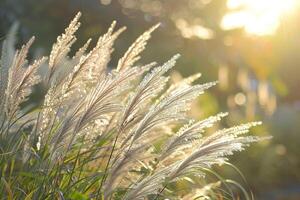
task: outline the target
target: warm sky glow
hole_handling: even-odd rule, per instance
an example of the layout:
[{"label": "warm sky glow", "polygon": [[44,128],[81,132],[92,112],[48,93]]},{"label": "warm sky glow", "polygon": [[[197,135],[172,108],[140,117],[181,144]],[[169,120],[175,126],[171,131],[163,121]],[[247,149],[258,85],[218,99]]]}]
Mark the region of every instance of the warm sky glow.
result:
[{"label": "warm sky glow", "polygon": [[227,30],[244,27],[245,31],[250,34],[261,35],[270,35],[275,33],[280,23],[282,17],[290,12],[292,12],[295,7],[299,5],[299,0],[227,0],[227,6],[231,11],[227,14],[223,18],[221,25],[223,29]]}]

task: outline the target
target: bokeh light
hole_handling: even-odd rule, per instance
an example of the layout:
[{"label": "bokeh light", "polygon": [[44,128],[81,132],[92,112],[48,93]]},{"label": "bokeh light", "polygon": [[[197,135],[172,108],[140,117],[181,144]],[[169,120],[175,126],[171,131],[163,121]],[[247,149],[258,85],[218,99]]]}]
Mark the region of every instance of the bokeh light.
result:
[{"label": "bokeh light", "polygon": [[242,106],[240,105],[244,105],[246,102],[246,96],[242,93],[237,93],[234,98],[236,104]]}]

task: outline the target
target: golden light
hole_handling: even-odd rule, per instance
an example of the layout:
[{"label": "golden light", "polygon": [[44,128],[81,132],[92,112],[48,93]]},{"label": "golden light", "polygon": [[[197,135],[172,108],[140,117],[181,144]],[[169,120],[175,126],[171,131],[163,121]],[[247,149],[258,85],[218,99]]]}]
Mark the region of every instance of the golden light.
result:
[{"label": "golden light", "polygon": [[275,33],[280,24],[282,18],[294,10],[299,4],[299,0],[227,0],[227,6],[230,11],[223,18],[221,23],[221,27],[225,30],[229,30],[237,28],[244,28],[247,33],[257,35],[270,35]]},{"label": "golden light", "polygon": [[246,102],[246,96],[242,93],[238,93],[234,96],[234,100],[236,104],[240,106],[245,104]]},{"label": "golden light", "polygon": [[178,29],[181,33],[181,34],[184,38],[188,38],[197,37],[204,40],[208,40],[213,38],[214,36],[214,32],[210,29],[203,26],[199,24],[193,25],[189,24],[186,20],[180,18],[176,20],[175,24]]}]

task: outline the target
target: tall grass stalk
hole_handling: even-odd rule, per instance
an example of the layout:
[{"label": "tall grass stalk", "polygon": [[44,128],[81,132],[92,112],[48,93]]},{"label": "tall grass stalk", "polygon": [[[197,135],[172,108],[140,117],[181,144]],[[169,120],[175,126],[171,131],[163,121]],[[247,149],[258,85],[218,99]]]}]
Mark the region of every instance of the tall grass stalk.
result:
[{"label": "tall grass stalk", "polygon": [[[250,143],[260,140],[260,138],[246,135],[251,127],[261,123],[253,122],[219,130],[208,136],[202,136],[205,129],[212,126],[228,114],[223,113],[198,121],[192,120],[188,114],[192,102],[207,89],[213,86],[217,83],[193,84],[201,75],[197,74],[187,78],[178,83],[170,84],[168,73],[175,64],[180,55],[176,55],[163,64],[152,63],[144,65],[140,64],[140,54],[144,49],[152,33],[159,25],[154,26],[138,37],[120,59],[115,68],[108,68],[115,41],[125,28],[115,29],[115,21],[103,36],[99,37],[94,47],[90,48],[90,40],[71,57],[69,53],[73,44],[76,40],[75,33],[79,27],[80,12],[53,45],[49,57],[42,57],[31,63],[27,62],[27,56],[34,37],[18,50],[14,50],[14,39],[9,35],[2,45],[0,79],[0,193],[1,199],[118,199],[126,200],[145,199],[181,198],[172,186],[179,181],[191,179],[205,180],[206,169],[211,169],[212,165],[225,163],[228,155],[241,150]],[[27,99],[34,92],[33,87],[38,84],[43,87],[45,92],[41,105],[33,103]],[[221,185],[221,181],[191,188],[213,198],[219,196],[208,191]],[[189,199],[190,192],[183,195],[182,199]]]}]

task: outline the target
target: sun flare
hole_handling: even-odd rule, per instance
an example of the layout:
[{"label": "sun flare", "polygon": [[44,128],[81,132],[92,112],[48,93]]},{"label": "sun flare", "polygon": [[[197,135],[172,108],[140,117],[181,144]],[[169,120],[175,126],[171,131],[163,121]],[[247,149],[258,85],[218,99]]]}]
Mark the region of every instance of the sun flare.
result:
[{"label": "sun flare", "polygon": [[282,17],[285,16],[294,10],[299,4],[298,0],[237,0],[227,0],[227,6],[230,11],[224,16],[221,23],[221,27],[225,30],[230,30],[236,28],[244,28],[247,33],[255,35],[270,35],[275,33],[280,24]]}]

